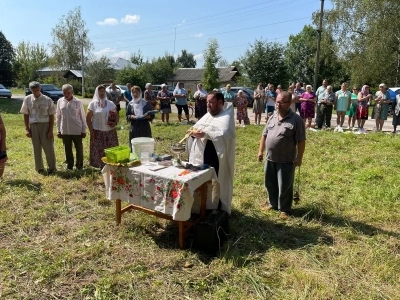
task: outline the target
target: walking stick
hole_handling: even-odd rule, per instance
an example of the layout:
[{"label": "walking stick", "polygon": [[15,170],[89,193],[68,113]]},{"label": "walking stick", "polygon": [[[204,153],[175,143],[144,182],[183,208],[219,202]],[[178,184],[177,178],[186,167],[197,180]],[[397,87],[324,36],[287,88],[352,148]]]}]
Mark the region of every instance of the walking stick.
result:
[{"label": "walking stick", "polygon": [[299,190],[300,186],[300,166],[298,167],[297,182],[297,188],[294,194],[294,199],[293,197],[294,203],[296,206],[300,200],[300,192],[299,194],[300,188]]}]

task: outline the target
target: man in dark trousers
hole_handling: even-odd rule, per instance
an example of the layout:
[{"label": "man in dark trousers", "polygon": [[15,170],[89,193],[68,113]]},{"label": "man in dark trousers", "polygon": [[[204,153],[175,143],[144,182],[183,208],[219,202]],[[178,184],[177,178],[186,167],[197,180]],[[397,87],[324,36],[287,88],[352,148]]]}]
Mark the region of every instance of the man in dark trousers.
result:
[{"label": "man in dark trousers", "polygon": [[280,218],[286,219],[290,216],[293,199],[294,171],[296,166],[301,166],[306,140],[304,123],[300,116],[293,112],[290,108],[292,100],[292,94],[286,92],[278,93],[276,101],[276,107],[277,113],[273,114],[268,120],[261,137],[259,146],[258,159],[261,163],[264,151],[266,148],[265,177],[265,184],[269,198],[269,204],[264,207],[265,210],[280,210]]}]

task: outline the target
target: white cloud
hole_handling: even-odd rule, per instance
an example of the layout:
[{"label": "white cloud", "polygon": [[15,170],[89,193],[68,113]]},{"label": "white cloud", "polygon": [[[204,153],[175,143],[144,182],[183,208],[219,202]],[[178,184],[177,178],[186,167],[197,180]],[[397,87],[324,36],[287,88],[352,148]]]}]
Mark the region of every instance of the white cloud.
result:
[{"label": "white cloud", "polygon": [[135,15],[137,14],[133,15],[129,14],[127,15],[123,18],[120,19],[121,23],[130,24],[135,24],[139,22],[140,20],[140,15]]},{"label": "white cloud", "polygon": [[122,51],[112,54],[113,57],[119,57],[129,60],[131,56],[131,52],[127,51]]},{"label": "white cloud", "polygon": [[112,48],[109,47],[102,49],[98,51],[95,51],[94,54],[95,56],[100,57],[105,56],[110,53],[115,52],[116,48]]},{"label": "white cloud", "polygon": [[199,38],[203,37],[205,35],[202,33],[197,33],[199,34],[194,34],[194,37]]},{"label": "white cloud", "polygon": [[178,27],[184,25],[186,22],[185,18],[184,20],[181,21],[181,22],[176,25]]},{"label": "white cloud", "polygon": [[204,60],[203,54],[196,54],[198,55],[194,55],[194,59],[197,61],[201,61]]},{"label": "white cloud", "polygon": [[105,25],[117,25],[119,23],[117,19],[113,18],[107,18],[103,21],[100,21],[96,22],[97,24],[102,26]]}]

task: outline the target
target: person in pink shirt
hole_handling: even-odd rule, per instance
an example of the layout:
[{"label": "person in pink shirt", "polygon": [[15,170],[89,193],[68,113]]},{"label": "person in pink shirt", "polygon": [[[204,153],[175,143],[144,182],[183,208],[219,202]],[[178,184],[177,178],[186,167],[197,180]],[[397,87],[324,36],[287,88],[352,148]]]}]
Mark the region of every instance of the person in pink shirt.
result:
[{"label": "person in pink shirt", "polygon": [[316,100],[317,98],[314,92],[312,92],[312,88],[310,84],[306,86],[306,92],[302,93],[299,99],[301,104],[300,116],[301,116],[306,124],[306,128],[311,128],[311,122],[315,115],[315,110],[314,112]]}]

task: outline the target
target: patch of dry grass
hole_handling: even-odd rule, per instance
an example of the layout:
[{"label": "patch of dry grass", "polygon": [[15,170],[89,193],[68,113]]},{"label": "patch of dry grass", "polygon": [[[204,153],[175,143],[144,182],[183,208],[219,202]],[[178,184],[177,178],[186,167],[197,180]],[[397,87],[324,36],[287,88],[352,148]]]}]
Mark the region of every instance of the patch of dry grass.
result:
[{"label": "patch of dry grass", "polygon": [[[60,139],[55,142],[59,172],[54,176],[42,176],[35,173],[30,141],[24,135],[22,116],[18,114],[20,102],[3,100],[0,109],[8,131],[9,160],[5,172],[5,178],[0,184],[0,299],[261,299],[398,299],[400,260],[399,222],[400,176],[398,172],[400,163],[396,156],[400,149],[400,137],[380,134],[355,136],[327,132],[309,133],[304,161],[301,171],[301,202],[295,209],[295,216],[287,221],[279,220],[277,213],[260,211],[259,206],[267,199],[263,184],[263,165],[256,160],[261,127],[237,128],[236,160],[233,207],[230,237],[218,257],[212,258],[191,250],[191,239],[187,239],[186,250],[178,250],[178,230],[176,224],[137,212],[125,213],[120,227],[115,224],[114,205],[106,200],[102,177],[98,171],[90,168],[80,172],[63,172],[64,156]],[[162,126],[157,119],[152,127],[157,153],[168,153],[170,143],[181,138],[188,126]],[[128,132],[126,124],[119,132],[120,143],[128,144]],[[88,138],[84,146],[88,157]],[[185,268],[186,263],[193,264],[192,268]]]}]

